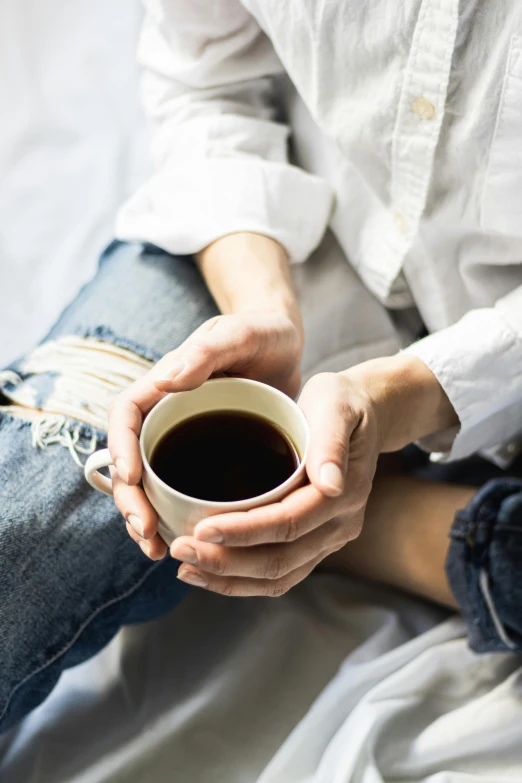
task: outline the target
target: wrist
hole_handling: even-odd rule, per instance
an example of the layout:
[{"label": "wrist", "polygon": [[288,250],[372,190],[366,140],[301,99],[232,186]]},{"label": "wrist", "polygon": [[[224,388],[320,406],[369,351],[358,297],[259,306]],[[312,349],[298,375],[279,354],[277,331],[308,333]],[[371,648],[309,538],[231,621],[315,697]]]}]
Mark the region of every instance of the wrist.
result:
[{"label": "wrist", "polygon": [[302,345],[304,338],[302,318],[293,286],[288,255],[282,245],[269,237],[249,232],[241,232],[219,238],[196,255],[196,261],[204,278],[222,314],[235,314],[249,312],[269,312],[286,317],[293,325]]},{"label": "wrist", "polygon": [[365,388],[375,412],[379,425],[382,451],[395,451],[414,441],[426,436],[459,425],[458,417],[448,397],[436,377],[423,361],[416,357],[403,354],[371,360],[347,370],[345,374]]}]

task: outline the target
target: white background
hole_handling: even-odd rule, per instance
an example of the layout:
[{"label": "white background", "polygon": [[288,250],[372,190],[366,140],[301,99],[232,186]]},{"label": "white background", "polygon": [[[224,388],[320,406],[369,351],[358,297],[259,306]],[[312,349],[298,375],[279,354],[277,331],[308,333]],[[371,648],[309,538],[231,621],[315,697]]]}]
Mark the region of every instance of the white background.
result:
[{"label": "white background", "polygon": [[144,123],[138,108],[138,73],[135,50],[142,9],[137,0],[1,0],[0,17],[0,368],[41,339],[82,284],[94,274],[98,255],[112,236],[114,214],[119,205],[145,177],[148,169]]}]

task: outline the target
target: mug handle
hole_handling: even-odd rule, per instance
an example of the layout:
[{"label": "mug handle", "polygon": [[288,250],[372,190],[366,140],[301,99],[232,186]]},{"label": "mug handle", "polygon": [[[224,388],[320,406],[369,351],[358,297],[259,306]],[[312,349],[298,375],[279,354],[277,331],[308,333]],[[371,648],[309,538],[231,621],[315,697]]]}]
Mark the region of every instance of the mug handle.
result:
[{"label": "mug handle", "polygon": [[84,468],[84,475],[89,484],[94,488],[109,496],[113,496],[112,480],[104,476],[98,472],[100,468],[114,465],[109,449],[103,449],[94,453],[88,458]]}]

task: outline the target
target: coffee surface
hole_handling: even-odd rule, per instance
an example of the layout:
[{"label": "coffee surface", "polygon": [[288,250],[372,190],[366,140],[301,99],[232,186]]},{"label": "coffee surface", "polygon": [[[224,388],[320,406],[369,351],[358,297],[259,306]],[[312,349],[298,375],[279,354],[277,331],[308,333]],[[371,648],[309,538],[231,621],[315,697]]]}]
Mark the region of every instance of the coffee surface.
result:
[{"label": "coffee surface", "polygon": [[232,411],[214,411],[189,418],[174,427],[164,435],[155,448],[150,461],[151,467],[161,480],[179,492],[198,499],[219,502],[231,502],[256,497],[277,487],[289,478],[298,467],[299,458],[295,447],[289,438],[275,426],[265,419],[252,414]]}]

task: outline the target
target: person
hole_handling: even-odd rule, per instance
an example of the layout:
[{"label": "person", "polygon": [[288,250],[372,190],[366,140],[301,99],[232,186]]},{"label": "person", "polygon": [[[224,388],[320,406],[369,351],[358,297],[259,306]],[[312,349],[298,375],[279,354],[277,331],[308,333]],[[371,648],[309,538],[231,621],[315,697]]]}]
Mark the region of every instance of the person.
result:
[{"label": "person", "polygon": [[[468,620],[471,645],[478,651],[522,648],[518,577],[522,500],[521,462],[510,464],[511,479],[472,454],[481,451],[506,466],[517,451],[522,421],[522,297],[520,172],[514,152],[521,113],[517,97],[522,9],[509,1],[495,9],[472,4],[463,13],[457,1],[365,4],[279,3],[274,0],[150,0],[140,45],[145,106],[150,120],[157,173],[122,209],[117,224],[118,240],[103,254],[97,276],[68,308],[40,347],[2,374],[5,403],[0,414],[0,461],[4,498],[0,520],[0,638],[3,666],[0,688],[0,730],[6,731],[46,697],[64,668],[95,654],[123,624],[147,620],[171,608],[192,584],[229,595],[281,595],[321,565],[346,569],[461,609]],[[259,379],[295,396],[301,387],[301,367],[308,378],[298,399],[312,430],[306,485],[271,507],[201,521],[192,536],[176,539],[169,555],[156,530],[157,518],[141,489],[138,437],[143,417],[164,394],[194,388],[214,374],[226,373]],[[105,442],[106,415],[116,503],[127,524],[120,524],[112,500],[92,492],[83,481],[77,455]],[[465,467],[410,465],[385,458],[416,440],[440,462],[464,460]],[[295,162],[287,157],[290,128]]]}]

